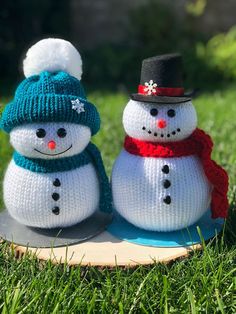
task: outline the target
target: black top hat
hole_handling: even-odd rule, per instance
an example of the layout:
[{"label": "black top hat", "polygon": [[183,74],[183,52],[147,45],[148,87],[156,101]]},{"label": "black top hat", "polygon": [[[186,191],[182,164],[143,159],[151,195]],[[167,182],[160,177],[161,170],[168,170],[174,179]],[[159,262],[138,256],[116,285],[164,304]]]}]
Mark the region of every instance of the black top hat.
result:
[{"label": "black top hat", "polygon": [[179,103],[191,100],[190,96],[184,94],[183,81],[183,76],[182,55],[175,53],[177,54],[167,54],[154,57],[143,60],[142,64],[140,84],[138,88],[138,93],[132,94],[131,99],[143,102],[160,103]]}]

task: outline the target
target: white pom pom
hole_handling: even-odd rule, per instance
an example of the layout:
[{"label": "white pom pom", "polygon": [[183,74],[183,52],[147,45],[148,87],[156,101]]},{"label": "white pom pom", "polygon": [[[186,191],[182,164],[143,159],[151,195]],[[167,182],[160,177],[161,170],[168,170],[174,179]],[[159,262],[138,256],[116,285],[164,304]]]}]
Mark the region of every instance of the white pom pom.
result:
[{"label": "white pom pom", "polygon": [[55,72],[60,71],[64,71],[80,80],[82,73],[82,62],[80,54],[72,44],[66,40],[54,38],[47,38],[49,39],[44,39],[38,42],[30,48],[27,52],[26,57],[23,62],[23,68],[25,76],[26,77],[39,74],[43,71]]}]

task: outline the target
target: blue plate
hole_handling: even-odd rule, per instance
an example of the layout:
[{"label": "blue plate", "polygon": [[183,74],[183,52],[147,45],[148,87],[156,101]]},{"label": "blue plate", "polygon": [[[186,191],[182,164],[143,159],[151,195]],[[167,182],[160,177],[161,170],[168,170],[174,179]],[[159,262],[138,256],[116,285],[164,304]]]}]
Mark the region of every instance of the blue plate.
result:
[{"label": "blue plate", "polygon": [[[211,219],[211,212],[209,209],[201,218],[197,223],[187,228],[181,230],[170,232],[159,232],[147,231],[134,226],[128,222],[117,213],[114,214],[113,220],[111,224],[107,227],[108,232],[109,232],[114,236],[118,238],[132,243],[146,246],[159,247],[177,247],[188,246],[196,244],[201,243],[201,236],[206,240],[210,239],[216,235],[223,229],[224,219],[219,218],[215,219]],[[197,228],[199,226],[200,232],[200,236]]]}]

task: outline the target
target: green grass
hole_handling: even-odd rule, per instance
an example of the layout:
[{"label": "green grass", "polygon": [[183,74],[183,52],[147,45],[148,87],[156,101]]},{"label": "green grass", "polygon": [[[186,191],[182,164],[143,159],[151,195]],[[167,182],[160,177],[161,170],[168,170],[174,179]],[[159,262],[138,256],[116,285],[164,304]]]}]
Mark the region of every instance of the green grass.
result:
[{"label": "green grass", "polygon": [[[230,87],[226,90],[203,95],[194,101],[198,112],[199,126],[211,134],[215,143],[213,158],[227,169],[230,175],[230,184],[229,197],[231,205],[231,211],[229,219],[222,236],[204,245],[202,252],[192,252],[190,258],[176,261],[168,265],[156,264],[152,266],[141,266],[134,269],[123,269],[119,268],[109,269],[102,269],[82,267],[68,267],[64,265],[55,266],[48,262],[38,262],[35,257],[27,255],[17,260],[7,244],[3,243],[0,250],[0,312],[5,313],[179,313],[236,313],[236,215],[234,211],[235,205],[236,179],[236,119],[236,92],[234,87]],[[94,138],[94,142],[100,147],[108,173],[110,174],[113,163],[121,148],[124,135],[121,122],[123,108],[129,96],[119,94],[115,95],[94,93],[89,95],[90,100],[97,104],[103,121],[100,133]],[[0,141],[1,179],[12,152],[7,136],[1,132]]]}]

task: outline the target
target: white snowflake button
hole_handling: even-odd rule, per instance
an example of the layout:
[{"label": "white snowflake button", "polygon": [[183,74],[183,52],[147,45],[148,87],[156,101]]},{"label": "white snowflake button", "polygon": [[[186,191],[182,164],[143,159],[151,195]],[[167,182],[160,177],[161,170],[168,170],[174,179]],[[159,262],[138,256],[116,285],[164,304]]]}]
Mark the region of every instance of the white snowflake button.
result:
[{"label": "white snowflake button", "polygon": [[147,92],[148,95],[151,95],[156,93],[156,90],[157,84],[153,82],[155,81],[151,80],[149,82],[145,82],[145,86],[144,91]]},{"label": "white snowflake button", "polygon": [[79,115],[81,112],[85,112],[84,103],[79,100],[80,99],[74,99],[76,100],[71,100],[72,105],[72,109],[75,110]]}]

